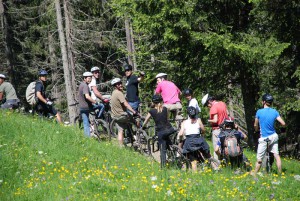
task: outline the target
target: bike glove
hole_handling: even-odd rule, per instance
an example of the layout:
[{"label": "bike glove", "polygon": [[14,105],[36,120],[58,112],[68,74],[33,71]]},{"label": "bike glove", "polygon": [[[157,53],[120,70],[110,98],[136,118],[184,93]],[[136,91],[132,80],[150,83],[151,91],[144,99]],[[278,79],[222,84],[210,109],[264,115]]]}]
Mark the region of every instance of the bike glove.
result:
[{"label": "bike glove", "polygon": [[54,103],[50,101],[46,101],[48,102],[46,104],[50,106]]}]

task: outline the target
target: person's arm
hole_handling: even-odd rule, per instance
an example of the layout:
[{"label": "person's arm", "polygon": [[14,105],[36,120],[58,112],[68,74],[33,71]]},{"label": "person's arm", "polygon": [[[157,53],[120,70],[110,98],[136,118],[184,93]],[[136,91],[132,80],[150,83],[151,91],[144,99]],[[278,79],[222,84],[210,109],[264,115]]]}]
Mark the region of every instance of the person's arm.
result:
[{"label": "person's arm", "polygon": [[96,104],[96,101],[92,99],[90,95],[89,94],[89,93],[85,94],[84,93],[85,98],[90,102],[93,104]]},{"label": "person's arm", "polygon": [[145,73],[144,72],[140,72],[139,76],[137,80],[138,82],[142,82],[144,79]]},{"label": "person's arm", "polygon": [[136,114],[136,111],[132,109],[132,108],[128,103],[125,99],[125,101],[123,103],[126,108],[134,114]]},{"label": "person's arm", "polygon": [[39,100],[40,101],[46,104],[47,104],[47,100],[43,97],[41,92],[39,91],[37,91],[36,94],[36,96]]},{"label": "person's arm", "polygon": [[3,97],[3,92],[0,92],[0,101],[2,101]]},{"label": "person's arm", "polygon": [[285,121],[280,117],[282,116],[278,116],[276,119],[284,128],[286,125]]},{"label": "person's arm", "polygon": [[149,121],[151,117],[151,115],[149,112],[146,116],[143,124],[142,127],[145,127],[145,124],[146,126]]},{"label": "person's arm", "polygon": [[255,131],[258,132],[259,130],[259,122],[258,118],[255,118],[254,127]]},{"label": "person's arm", "polygon": [[98,90],[97,86],[92,86],[91,88],[95,95],[97,97],[101,100],[103,101],[104,99],[102,95]]},{"label": "person's arm", "polygon": [[213,117],[213,119],[209,119],[208,122],[211,123],[215,123],[215,125],[218,121],[218,114],[214,114]]},{"label": "person's arm", "polygon": [[159,83],[156,88],[155,90],[155,94],[160,94],[162,92],[160,83]]},{"label": "person's arm", "polygon": [[203,135],[205,132],[205,128],[200,118],[198,118],[198,120],[201,132]]},{"label": "person's arm", "polygon": [[181,124],[181,128],[178,134],[178,138],[179,137],[184,135],[184,122],[185,122],[184,120]]}]

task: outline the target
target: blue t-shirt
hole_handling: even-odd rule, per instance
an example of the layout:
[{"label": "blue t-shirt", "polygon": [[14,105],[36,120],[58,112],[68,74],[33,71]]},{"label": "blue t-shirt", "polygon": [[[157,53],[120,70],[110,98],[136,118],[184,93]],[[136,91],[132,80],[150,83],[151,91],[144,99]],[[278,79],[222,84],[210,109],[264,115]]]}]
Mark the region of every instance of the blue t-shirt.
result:
[{"label": "blue t-shirt", "polygon": [[259,121],[260,127],[260,133],[262,137],[267,137],[275,133],[276,133],[274,126],[274,123],[277,118],[278,117],[280,116],[278,111],[272,108],[262,108],[264,109],[259,109],[256,114],[256,117]]}]

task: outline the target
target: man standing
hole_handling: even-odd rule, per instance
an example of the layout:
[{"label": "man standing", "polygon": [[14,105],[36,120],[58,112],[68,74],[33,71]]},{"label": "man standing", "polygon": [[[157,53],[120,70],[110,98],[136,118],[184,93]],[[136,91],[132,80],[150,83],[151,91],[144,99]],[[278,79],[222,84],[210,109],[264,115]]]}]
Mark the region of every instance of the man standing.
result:
[{"label": "man standing", "polygon": [[46,97],[45,89],[46,89],[45,85],[47,80],[47,75],[48,75],[47,71],[42,69],[42,70],[39,71],[39,80],[36,82],[35,91],[37,102],[35,108],[38,113],[44,116],[49,116],[47,115],[51,114],[55,115],[58,122],[58,123],[62,123],[61,117],[59,111],[58,113],[54,107],[53,108],[53,103],[50,99]]},{"label": "man standing", "polygon": [[91,83],[93,74],[90,72],[87,72],[83,73],[83,81],[80,83],[78,91],[78,99],[80,111],[80,115],[82,116],[84,131],[85,136],[90,137],[90,132],[89,113],[91,108],[96,107],[97,103],[96,101],[91,98],[91,95],[88,84],[89,85]]},{"label": "man standing", "polygon": [[[5,81],[6,77],[5,75],[1,74],[0,75],[0,102],[3,102],[1,106],[2,109],[11,109],[18,106],[19,100],[17,97],[16,92],[14,88],[11,83]],[[3,101],[5,100],[5,102]],[[5,96],[5,99],[4,98]]]},{"label": "man standing", "polygon": [[274,124],[276,120],[284,127],[285,127],[285,123],[284,121],[279,114],[277,110],[270,107],[273,101],[273,97],[269,94],[264,94],[262,97],[262,102],[263,108],[258,110],[256,114],[255,119],[254,125],[255,131],[260,131],[260,135],[258,147],[257,152],[257,160],[255,169],[252,175],[255,176],[260,169],[261,168],[262,160],[264,157],[266,153],[267,146],[267,142],[265,141],[267,138],[270,140],[269,145],[269,151],[274,154],[274,158],[276,159],[276,163],[278,170],[278,174],[281,174],[282,169],[281,166],[281,160],[279,155],[278,144],[278,135],[275,130],[274,125]]},{"label": "man standing", "polygon": [[[89,85],[89,86],[91,93],[91,98],[97,102],[98,102],[97,99],[98,99],[104,102],[109,101],[109,100],[104,99],[101,93],[98,91],[97,84],[96,80],[99,79],[100,70],[99,67],[92,67],[91,70],[92,75],[93,73],[92,79]],[[100,118],[102,114],[104,109],[104,105],[101,103],[99,103],[95,105],[95,108],[93,105],[93,110],[99,109],[98,114],[97,112],[96,118]]]},{"label": "man standing", "polygon": [[141,72],[139,77],[138,77],[135,75],[133,75],[132,66],[130,65],[126,65],[124,69],[125,70],[125,74],[127,78],[126,87],[126,98],[130,106],[136,111],[138,111],[139,106],[140,102],[139,95],[138,86],[139,82],[141,82],[144,78],[145,73]]},{"label": "man standing", "polygon": [[126,100],[124,95],[123,92],[123,86],[120,78],[115,78],[111,81],[111,85],[114,87],[114,91],[112,92],[111,99],[110,101],[111,105],[112,118],[117,119],[118,137],[119,145],[122,146],[124,137],[123,134],[128,122],[132,121],[132,119],[127,115],[126,111],[129,110],[133,115],[137,115],[138,114],[129,104]]},{"label": "man standing", "polygon": [[[210,117],[208,121],[211,124],[212,128],[212,137],[213,147],[216,147],[218,142],[218,137],[221,131],[219,125],[223,123],[225,118],[228,118],[227,107],[225,103],[224,102],[215,100],[215,98],[207,94],[202,98],[202,102],[203,106],[206,106],[210,108]],[[218,159],[218,157],[216,153],[214,153],[214,157],[217,161]]]},{"label": "man standing", "polygon": [[172,82],[167,80],[167,74],[165,73],[160,73],[156,75],[157,82],[157,86],[155,92],[157,94],[161,94],[161,95],[163,99],[164,105],[169,111],[175,111],[175,115],[176,119],[181,118],[181,116],[179,116],[179,112],[181,111],[182,107],[179,96],[180,96],[181,92],[179,88]]}]

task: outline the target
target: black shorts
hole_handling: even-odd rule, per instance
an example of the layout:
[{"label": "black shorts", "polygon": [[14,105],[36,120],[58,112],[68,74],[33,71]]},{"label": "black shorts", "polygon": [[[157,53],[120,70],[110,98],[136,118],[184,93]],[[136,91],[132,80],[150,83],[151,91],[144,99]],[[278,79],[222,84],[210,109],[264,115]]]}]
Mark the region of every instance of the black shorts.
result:
[{"label": "black shorts", "polygon": [[49,105],[40,103],[36,105],[36,111],[39,115],[48,116],[49,116],[49,114],[55,115],[57,114],[57,110],[51,105]]}]

